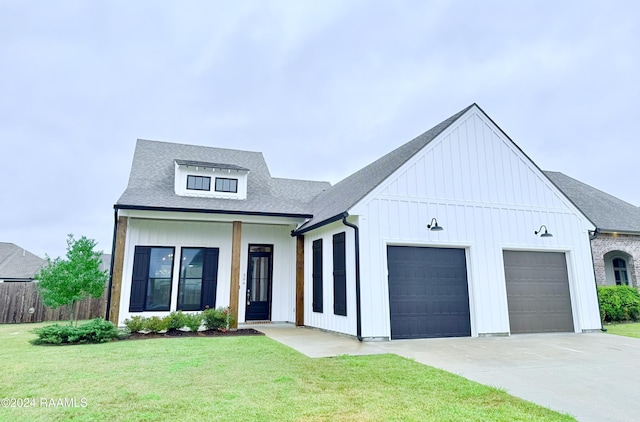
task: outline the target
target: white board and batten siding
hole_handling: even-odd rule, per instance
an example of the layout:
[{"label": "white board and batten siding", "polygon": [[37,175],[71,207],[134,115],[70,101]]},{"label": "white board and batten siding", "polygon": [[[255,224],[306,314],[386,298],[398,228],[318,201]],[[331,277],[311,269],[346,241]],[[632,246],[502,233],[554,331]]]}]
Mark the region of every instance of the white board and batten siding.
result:
[{"label": "white board and batten siding", "polygon": [[[305,325],[331,331],[356,336],[355,258],[354,229],[346,226],[339,221],[309,232],[305,234],[305,271],[304,275],[305,281],[304,301],[305,305],[304,316]],[[333,264],[333,235],[345,232],[345,239],[347,302],[347,316],[334,315]],[[313,312],[313,242],[322,238],[323,250],[322,270],[323,276],[323,313]],[[352,223],[357,223],[356,219],[351,217],[347,220]]]},{"label": "white board and batten siding", "polygon": [[[123,325],[124,320],[136,315],[147,317],[154,316],[162,317],[177,309],[179,270],[179,258],[182,247],[202,247],[219,248],[219,254],[216,296],[216,306],[229,306],[230,292],[232,236],[232,222],[200,221],[188,221],[142,218],[129,218],[127,229],[120,306],[119,325]],[[294,321],[295,313],[295,239],[289,235],[295,225],[242,224],[239,308],[238,322],[245,322],[247,266],[249,244],[268,244],[273,246],[272,321]],[[129,307],[135,246],[175,247],[170,312],[129,312]]]},{"label": "white board and batten siding", "polygon": [[[387,245],[402,245],[464,248],[466,252],[472,335],[510,333],[503,258],[503,250],[553,251],[566,253],[575,331],[600,329],[600,322],[588,234],[594,227],[555,187],[529,159],[478,108],[473,107],[396,171],[348,212],[357,216],[361,232],[362,336],[390,338],[389,297],[387,275]],[[533,233],[545,224],[554,237],[542,238]],[[443,231],[436,232],[426,229],[432,218],[436,218]]]}]

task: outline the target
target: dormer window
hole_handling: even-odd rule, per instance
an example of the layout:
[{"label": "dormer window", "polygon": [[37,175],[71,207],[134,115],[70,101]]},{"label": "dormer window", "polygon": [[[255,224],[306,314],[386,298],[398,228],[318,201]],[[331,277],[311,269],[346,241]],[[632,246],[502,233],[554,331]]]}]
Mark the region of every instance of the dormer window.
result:
[{"label": "dormer window", "polygon": [[242,200],[247,198],[247,186],[249,169],[234,164],[226,163],[215,163],[199,161],[183,160],[175,159],[175,176],[174,185],[176,194],[182,196],[188,196],[205,198],[230,199]]},{"label": "dormer window", "polygon": [[[202,176],[188,175],[187,178],[187,190],[191,190],[210,191],[211,177]],[[217,185],[217,179],[216,180],[216,187]]]},{"label": "dormer window", "polygon": [[221,178],[217,177],[215,180],[215,192],[222,192],[237,193],[237,189],[238,181],[237,179],[227,178]]}]

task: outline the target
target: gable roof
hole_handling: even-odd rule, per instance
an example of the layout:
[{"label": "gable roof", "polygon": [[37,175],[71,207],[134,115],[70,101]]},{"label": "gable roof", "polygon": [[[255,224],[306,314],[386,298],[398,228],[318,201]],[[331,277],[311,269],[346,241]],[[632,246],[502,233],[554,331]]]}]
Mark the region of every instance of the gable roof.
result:
[{"label": "gable roof", "polygon": [[4,280],[9,279],[28,280],[32,280],[34,275],[46,264],[46,260],[37,256],[26,250],[12,243],[4,242],[0,242],[0,279]]},{"label": "gable roof", "polygon": [[602,231],[609,232],[621,232],[640,233],[640,208],[559,172],[544,171],[546,176]]},{"label": "gable roof", "polygon": [[314,217],[297,230],[295,234],[300,234],[341,218],[354,205],[358,202],[440,134],[471,108],[478,105],[474,103],[435,126],[429,130],[351,175],[347,177],[316,197],[313,202]]},{"label": "gable roof", "polygon": [[[331,185],[327,182],[272,178],[262,153],[229,149],[144,140],[137,141],[127,188],[114,206],[118,209],[136,209],[169,210],[291,216],[311,217],[311,200]],[[190,197],[177,195],[174,188],[175,162],[225,163],[225,165],[248,170],[247,183],[247,198],[242,200],[216,198]]]}]

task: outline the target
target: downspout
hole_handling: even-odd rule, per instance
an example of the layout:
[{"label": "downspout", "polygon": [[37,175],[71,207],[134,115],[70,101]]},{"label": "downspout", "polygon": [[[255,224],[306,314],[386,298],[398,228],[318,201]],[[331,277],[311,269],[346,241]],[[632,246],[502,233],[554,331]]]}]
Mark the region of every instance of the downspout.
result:
[{"label": "downspout", "polygon": [[114,226],[112,247],[110,267],[108,288],[106,309],[105,316],[105,320],[109,322],[112,284],[113,271],[115,255],[116,240],[118,223],[118,209],[114,207]]},{"label": "downspout", "polygon": [[342,220],[343,224],[354,229],[355,249],[355,277],[356,299],[356,325],[357,339],[362,342],[363,340],[361,332],[361,304],[360,281],[360,269],[359,236],[359,230],[358,226],[354,224],[347,221],[347,217],[349,216],[348,212],[344,212]]},{"label": "downspout", "polygon": [[600,313],[600,300],[598,291],[598,287],[595,268],[595,263],[593,259],[593,251],[591,242],[597,238],[600,232],[600,229],[596,227],[596,228],[593,232],[593,234],[589,236],[590,243],[590,250],[592,258],[593,266],[594,277],[598,307],[600,317],[601,325],[601,331],[605,333],[608,329],[604,328],[602,316]]}]

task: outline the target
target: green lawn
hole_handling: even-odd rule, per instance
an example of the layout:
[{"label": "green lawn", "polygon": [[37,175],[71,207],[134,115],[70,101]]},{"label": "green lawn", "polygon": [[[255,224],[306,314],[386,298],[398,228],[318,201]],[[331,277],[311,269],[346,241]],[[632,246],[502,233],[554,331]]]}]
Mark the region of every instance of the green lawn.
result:
[{"label": "green lawn", "polygon": [[[72,420],[77,421],[151,421],[174,420],[188,421],[219,420],[237,421],[336,420],[433,420],[437,421],[490,420],[567,421],[571,418],[511,396],[500,390],[484,386],[452,374],[393,355],[311,359],[265,337],[183,338],[112,342],[107,344],[71,346],[33,346],[27,341],[36,336],[29,331],[44,324],[0,325],[0,356],[3,367],[0,385],[0,398],[28,399],[29,407],[3,407],[0,411],[0,421]],[[76,399],[77,407],[43,407],[52,400]]]},{"label": "green lawn", "polygon": [[635,323],[626,323],[610,324],[606,324],[605,327],[607,329],[607,333],[631,337],[640,338],[640,321]]}]

